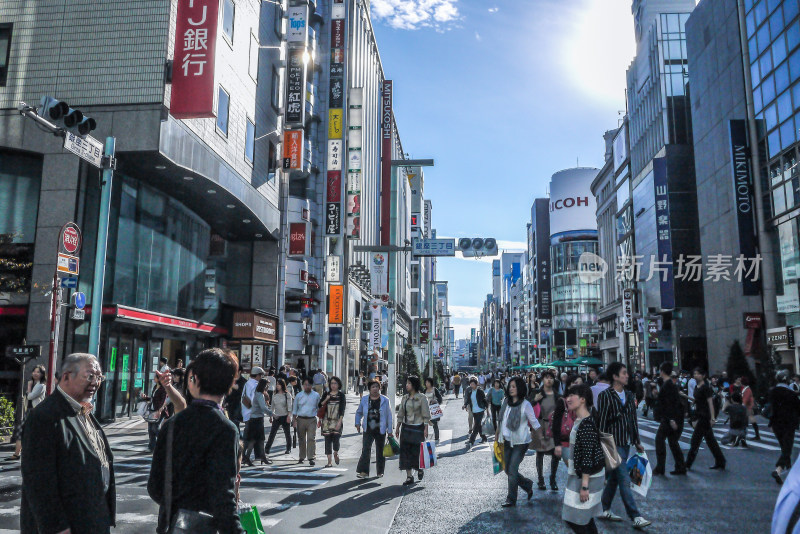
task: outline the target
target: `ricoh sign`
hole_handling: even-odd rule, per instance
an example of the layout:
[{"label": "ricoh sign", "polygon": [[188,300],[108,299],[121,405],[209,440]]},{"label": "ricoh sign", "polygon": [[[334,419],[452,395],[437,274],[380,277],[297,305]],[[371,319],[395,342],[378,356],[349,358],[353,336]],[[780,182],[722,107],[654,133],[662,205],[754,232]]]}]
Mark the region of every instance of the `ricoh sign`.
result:
[{"label": "ricoh sign", "polygon": [[575,231],[596,230],[597,226],[596,217],[596,198],[592,195],[590,187],[592,182],[598,173],[598,169],[582,168],[577,168],[558,172],[553,175],[550,184],[550,232],[551,236],[566,232]]}]

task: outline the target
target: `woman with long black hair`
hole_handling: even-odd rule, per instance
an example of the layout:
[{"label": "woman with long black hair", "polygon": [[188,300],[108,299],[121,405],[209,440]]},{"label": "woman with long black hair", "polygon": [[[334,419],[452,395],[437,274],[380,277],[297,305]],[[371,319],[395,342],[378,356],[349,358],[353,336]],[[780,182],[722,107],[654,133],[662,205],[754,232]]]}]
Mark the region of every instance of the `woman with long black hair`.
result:
[{"label": "woman with long black hair", "polygon": [[505,471],[508,477],[508,492],[503,507],[515,507],[519,487],[528,494],[528,501],[533,497],[533,481],[525,477],[519,472],[519,468],[532,439],[530,429],[537,430],[540,425],[534,414],[533,407],[526,398],[527,388],[524,380],[518,376],[510,378],[506,391],[506,398],[501,406],[495,440],[502,440]]},{"label": "woman with long black hair", "polygon": [[421,385],[419,377],[411,375],[407,377],[406,388],[407,394],[402,397],[398,413],[398,421],[395,433],[400,435],[400,449],[399,468],[406,471],[407,478],[403,485],[410,485],[414,483],[413,470],[417,470],[418,480],[423,480],[424,470],[419,466],[420,446],[428,437],[428,425],[430,421],[430,411],[428,401],[425,395],[420,393]]},{"label": "woman with long black hair", "polygon": [[[425,379],[425,391],[424,393],[428,401],[429,405],[437,404],[441,406],[442,400],[442,394],[435,388],[433,379],[429,377]],[[434,430],[434,439],[438,444],[439,438],[439,430],[438,425],[440,418],[431,419],[431,424]]]},{"label": "woman with long black hair", "polygon": [[336,376],[332,376],[329,380],[328,390],[324,395],[320,402],[320,407],[325,409],[323,411],[323,416],[319,419],[318,424],[325,441],[325,451],[328,461],[326,467],[332,467],[332,455],[334,456],[335,462],[338,465],[340,461],[338,452],[340,448],[340,439],[342,434],[343,420],[346,404],[346,399],[342,389],[342,381]]},{"label": "woman with long black hair", "polygon": [[286,445],[285,454],[291,454],[292,437],[290,429],[290,424],[292,419],[293,397],[291,393],[287,391],[287,386],[284,379],[280,378],[276,382],[276,388],[275,393],[272,398],[271,407],[273,414],[270,418],[271,426],[270,434],[266,443],[265,454],[270,454],[270,450],[279,428],[283,428],[286,440]]},{"label": "woman with long black hair", "polygon": [[252,462],[250,458],[250,453],[255,451],[255,458],[261,460],[261,464],[272,464],[272,460],[267,457],[264,448],[265,435],[264,426],[264,421],[266,416],[273,416],[273,411],[267,406],[267,399],[268,395],[267,390],[269,382],[265,377],[259,380],[253,395],[250,419],[247,421],[245,429],[245,438],[246,448],[244,452],[243,461],[246,465],[253,466]]},{"label": "woman with long black hair", "polygon": [[31,373],[31,378],[26,385],[25,401],[22,414],[15,429],[15,436],[16,440],[15,447],[15,451],[9,459],[18,461],[21,457],[22,443],[22,430],[25,419],[32,409],[45,399],[46,395],[46,368],[42,365],[36,365]]},{"label": "woman with long black hair", "polygon": [[[558,455],[554,454],[556,445],[551,426],[551,417],[560,403],[564,409],[562,398],[555,387],[555,374],[550,370],[545,370],[542,374],[542,387],[533,394],[533,406],[539,405],[539,413],[538,418],[544,429],[541,439],[536,448],[536,462],[538,477],[538,490],[546,490],[543,473],[544,457],[550,455],[550,472],[549,482],[551,491],[558,491],[556,480],[556,475],[560,458]],[[560,427],[562,417],[558,417],[558,423]],[[553,415],[553,424],[557,418]]]}]

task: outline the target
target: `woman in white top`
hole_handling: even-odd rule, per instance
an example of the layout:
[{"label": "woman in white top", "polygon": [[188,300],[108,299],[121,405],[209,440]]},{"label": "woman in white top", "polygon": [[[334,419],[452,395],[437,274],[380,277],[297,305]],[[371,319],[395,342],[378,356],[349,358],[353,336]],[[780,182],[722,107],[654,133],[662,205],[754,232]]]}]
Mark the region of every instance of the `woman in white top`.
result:
[{"label": "woman in white top", "polygon": [[16,435],[15,452],[10,458],[14,460],[20,459],[22,444],[22,430],[25,418],[31,410],[44,400],[46,393],[46,368],[42,365],[36,365],[32,371],[31,378],[27,383],[24,405],[23,417],[20,418],[16,431]]},{"label": "woman in white top", "polygon": [[506,397],[500,410],[496,440],[502,440],[504,444],[503,450],[505,471],[508,477],[508,492],[506,500],[501,506],[506,507],[512,507],[516,505],[518,488],[522,488],[528,495],[528,501],[533,497],[533,481],[525,477],[519,473],[519,468],[532,439],[530,429],[537,430],[541,427],[534,413],[532,405],[525,398],[527,392],[525,382],[521,377],[515,376],[510,379],[507,388]]}]

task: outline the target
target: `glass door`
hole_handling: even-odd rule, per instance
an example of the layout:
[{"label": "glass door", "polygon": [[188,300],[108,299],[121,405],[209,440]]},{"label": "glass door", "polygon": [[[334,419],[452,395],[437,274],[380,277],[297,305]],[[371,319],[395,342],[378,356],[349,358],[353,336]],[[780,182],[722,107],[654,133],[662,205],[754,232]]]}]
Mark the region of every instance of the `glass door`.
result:
[{"label": "glass door", "polygon": [[103,400],[101,408],[100,420],[111,420],[114,416],[114,398],[117,388],[118,381],[117,376],[117,365],[119,350],[119,337],[116,332],[109,331],[105,367],[105,374],[106,380],[101,391]]},{"label": "glass door", "polygon": [[129,335],[124,334],[120,337],[119,348],[116,360],[116,364],[118,375],[118,381],[115,402],[115,417],[124,417],[129,415],[129,408],[131,396],[131,389],[133,385],[131,382],[131,356],[133,352],[133,338]]},{"label": "glass door", "polygon": [[146,374],[147,360],[147,340],[138,336],[134,341],[133,352],[131,356],[131,386],[130,407],[131,413],[135,412],[136,406],[142,392],[149,395],[149,381]]}]

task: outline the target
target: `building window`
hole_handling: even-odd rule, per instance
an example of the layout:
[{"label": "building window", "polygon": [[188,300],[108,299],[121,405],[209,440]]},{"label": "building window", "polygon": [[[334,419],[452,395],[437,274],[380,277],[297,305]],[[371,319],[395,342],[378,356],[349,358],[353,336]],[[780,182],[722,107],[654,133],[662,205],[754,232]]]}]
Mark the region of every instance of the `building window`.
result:
[{"label": "building window", "polygon": [[218,104],[217,121],[216,125],[218,131],[227,137],[228,133],[229,103],[229,94],[219,85],[218,96]]},{"label": "building window", "polygon": [[280,37],[282,36],[283,8],[281,3],[275,2],[274,5],[274,31],[277,36]]},{"label": "building window", "polygon": [[272,82],[271,103],[272,107],[277,111],[280,106],[280,77],[276,68],[273,66],[272,73]]},{"label": "building window", "polygon": [[277,167],[277,152],[276,145],[271,141],[269,142],[268,165],[268,180],[271,181],[275,178]]},{"label": "building window", "polygon": [[234,34],[235,5],[233,0],[224,0],[223,5],[222,25],[224,34],[232,45],[233,42]]},{"label": "building window", "polygon": [[251,33],[250,47],[249,56],[249,64],[248,71],[251,78],[256,82],[258,78],[259,56],[260,45],[255,35]]},{"label": "building window", "polygon": [[10,24],[0,24],[0,86],[6,86],[11,45],[12,25]]},{"label": "building window", "polygon": [[254,155],[255,127],[254,123],[247,119],[246,122],[245,152],[245,158],[248,162],[253,163],[254,159]]}]

